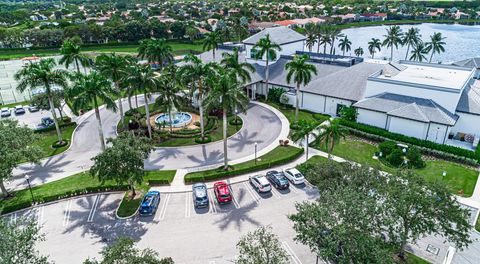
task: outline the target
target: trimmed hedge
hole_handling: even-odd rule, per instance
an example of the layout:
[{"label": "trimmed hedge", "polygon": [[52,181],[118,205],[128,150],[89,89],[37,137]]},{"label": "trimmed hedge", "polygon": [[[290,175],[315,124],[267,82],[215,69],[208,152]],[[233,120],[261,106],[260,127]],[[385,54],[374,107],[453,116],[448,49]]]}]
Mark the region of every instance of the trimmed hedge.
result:
[{"label": "trimmed hedge", "polygon": [[[239,175],[257,171],[267,169],[275,166],[284,164],[292,161],[296,159],[302,155],[304,150],[303,148],[298,148],[290,146],[280,146],[268,153],[260,157],[256,165],[253,160],[231,166],[233,170],[224,170],[222,166],[216,169],[210,170],[191,173],[186,174],[184,178],[185,183],[191,183],[209,181],[227,177]],[[274,156],[274,155],[279,156],[273,159],[269,159],[268,156]],[[275,152],[282,152],[278,155],[278,153],[272,154]]]},{"label": "trimmed hedge", "polygon": [[475,165],[480,161],[480,148],[477,148],[476,152],[457,147],[436,143],[429,141],[407,136],[401,134],[393,133],[383,129],[342,119],[338,119],[341,125],[348,128],[351,133],[379,141],[382,141],[388,139],[418,146],[423,153],[429,155],[449,160],[462,162]]}]

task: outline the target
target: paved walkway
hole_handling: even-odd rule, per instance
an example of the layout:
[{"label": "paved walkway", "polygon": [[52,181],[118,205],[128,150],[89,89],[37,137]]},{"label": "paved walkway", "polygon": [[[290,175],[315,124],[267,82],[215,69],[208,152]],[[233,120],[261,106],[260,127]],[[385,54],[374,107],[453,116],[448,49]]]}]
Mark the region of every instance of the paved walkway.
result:
[{"label": "paved walkway", "polygon": [[[32,185],[38,185],[64,178],[89,169],[93,164],[91,158],[97,155],[101,150],[97,129],[97,122],[93,110],[77,118],[78,125],[72,137],[73,141],[69,149],[61,154],[44,159],[38,165],[30,164],[22,164],[14,172],[14,178],[6,185],[10,190],[27,187],[23,175],[28,174],[31,178]],[[247,114],[238,115],[245,121],[243,127],[234,135],[228,139],[228,157],[233,164],[253,159],[255,142],[259,145],[257,155],[262,155],[270,151],[278,145],[278,140],[287,138],[289,131],[289,124],[287,118],[278,110],[268,105],[256,102],[251,102]],[[157,147],[145,162],[145,169],[150,170],[159,170],[182,169],[197,170],[201,168],[205,169],[218,166],[223,162],[223,141],[218,141],[207,144],[181,147]],[[116,128],[120,118],[119,114],[101,107],[100,112],[105,138],[116,137]],[[124,99],[123,104],[125,110],[129,109],[128,104]],[[139,97],[139,104],[144,105],[143,97]]]}]

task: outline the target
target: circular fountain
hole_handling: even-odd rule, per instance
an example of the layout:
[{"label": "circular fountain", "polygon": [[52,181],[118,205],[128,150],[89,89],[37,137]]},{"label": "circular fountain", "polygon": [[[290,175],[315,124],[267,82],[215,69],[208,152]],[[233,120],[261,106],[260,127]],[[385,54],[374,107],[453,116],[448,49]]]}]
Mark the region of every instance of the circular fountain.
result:
[{"label": "circular fountain", "polygon": [[189,124],[192,120],[192,115],[186,112],[177,112],[176,109],[172,109],[171,114],[171,119],[169,114],[167,113],[160,114],[159,116],[155,118],[155,122],[160,125],[165,125],[163,126],[168,127],[170,126],[170,122],[172,123],[172,127],[177,128],[183,127]]}]

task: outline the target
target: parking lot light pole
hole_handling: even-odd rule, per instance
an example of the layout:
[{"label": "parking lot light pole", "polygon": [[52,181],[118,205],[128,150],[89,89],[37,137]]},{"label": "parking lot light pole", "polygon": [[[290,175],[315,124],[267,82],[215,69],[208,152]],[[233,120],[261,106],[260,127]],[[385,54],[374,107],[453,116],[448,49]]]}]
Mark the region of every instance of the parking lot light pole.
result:
[{"label": "parking lot light pole", "polygon": [[34,202],[34,198],[33,193],[30,182],[30,177],[29,175],[25,175],[25,177],[24,177],[28,185],[31,196],[32,201],[32,205]]},{"label": "parking lot light pole", "polygon": [[255,151],[255,166],[257,163],[257,147],[258,145],[256,141],[254,145]]}]

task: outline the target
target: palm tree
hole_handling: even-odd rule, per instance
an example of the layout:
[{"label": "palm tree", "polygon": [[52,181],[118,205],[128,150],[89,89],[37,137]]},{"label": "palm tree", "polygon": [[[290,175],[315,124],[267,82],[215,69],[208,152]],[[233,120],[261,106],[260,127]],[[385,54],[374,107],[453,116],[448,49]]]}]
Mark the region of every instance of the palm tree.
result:
[{"label": "palm tree", "polygon": [[334,54],[334,50],[335,42],[336,39],[341,38],[344,36],[341,32],[341,31],[337,26],[333,25],[331,25],[329,29],[329,34],[331,42],[330,53],[331,55]]},{"label": "palm tree", "polygon": [[430,64],[432,60],[434,54],[437,53],[445,52],[444,44],[445,45],[446,44],[444,41],[445,39],[440,32],[435,32],[434,34],[430,36],[430,41],[429,43],[428,41],[426,46],[429,53],[430,50],[432,52],[429,61]]},{"label": "palm tree", "polygon": [[105,54],[100,55],[96,58],[95,67],[101,74],[112,81],[115,87],[115,89],[118,95],[118,104],[120,117],[121,119],[122,127],[123,129],[125,125],[123,109],[121,98],[122,100],[122,94],[120,88],[120,82],[122,81],[123,77],[127,75],[127,70],[128,61],[124,57],[116,55],[114,52],[109,55]]},{"label": "palm tree", "polygon": [[164,107],[169,117],[169,122],[170,132],[174,131],[173,130],[172,112],[173,108],[179,109],[183,100],[180,87],[179,82],[176,78],[176,65],[170,65],[164,69],[162,74],[158,80],[158,90],[160,94],[157,98],[155,103],[157,106]]},{"label": "palm tree", "polygon": [[298,125],[297,129],[293,130],[292,136],[291,134],[292,139],[300,141],[303,138],[305,138],[306,160],[308,160],[309,136],[310,137],[311,135],[315,139],[319,136],[311,131],[315,130],[318,126],[318,123],[315,122],[310,120],[305,120],[303,119],[298,121]]},{"label": "palm tree", "polygon": [[91,65],[90,64],[90,59],[85,55],[81,53],[81,46],[71,41],[67,40],[68,41],[65,41],[61,47],[60,52],[63,56],[59,59],[59,64],[65,64],[65,67],[68,69],[70,65],[74,63],[78,73],[80,73],[80,66],[81,64],[84,68],[85,73],[86,71],[86,67]]},{"label": "palm tree", "polygon": [[243,91],[241,83],[238,80],[235,73],[231,71],[224,71],[222,70],[219,76],[212,76],[213,78],[209,79],[213,86],[212,91],[208,95],[205,101],[206,106],[209,108],[220,106],[222,107],[223,126],[224,156],[224,169],[228,170],[228,159],[227,136],[227,115],[229,111],[240,110],[241,112],[245,112],[247,108],[249,100]]},{"label": "palm tree", "polygon": [[407,45],[407,49],[405,57],[405,60],[407,60],[407,57],[409,53],[410,47],[413,46],[417,45],[421,41],[420,37],[422,36],[418,33],[420,32],[419,28],[412,27],[405,33],[403,37],[402,42],[403,45]]},{"label": "palm tree", "polygon": [[147,59],[149,63],[158,63],[160,71],[163,67],[166,63],[172,63],[174,58],[173,56],[173,52],[172,48],[165,39],[158,39],[154,40],[149,39],[141,41],[140,45],[138,49],[138,57],[142,59]]},{"label": "palm tree", "polygon": [[394,47],[398,49],[398,45],[402,43],[402,31],[399,26],[392,26],[387,29],[387,33],[388,34],[384,35],[385,38],[381,45],[385,46],[391,49],[391,53],[390,60],[391,62],[393,59],[393,51]]},{"label": "palm tree", "polygon": [[271,60],[275,60],[277,56],[277,51],[281,51],[282,50],[281,46],[274,42],[270,40],[270,36],[267,34],[264,38],[260,39],[252,48],[252,50],[256,50],[256,59],[262,59],[265,55],[266,61],[266,76],[265,80],[266,86],[265,95],[265,99],[268,100],[269,82],[269,61]]},{"label": "palm tree", "polygon": [[309,52],[312,52],[312,49],[315,44],[316,42],[317,44],[317,39],[315,35],[307,35],[306,42],[306,46],[309,50]]},{"label": "palm tree", "polygon": [[137,66],[135,70],[127,77],[126,82],[136,86],[136,90],[143,93],[145,103],[146,125],[147,123],[148,134],[149,138],[152,138],[152,130],[150,122],[150,114],[149,107],[148,98],[151,93],[155,91],[159,88],[159,81],[157,77],[149,65],[140,65],[142,66]]},{"label": "palm tree", "polygon": [[38,63],[33,63],[26,66],[20,70],[14,75],[14,79],[18,82],[16,89],[21,92],[24,92],[28,87],[32,88],[43,87],[48,99],[57,134],[59,144],[63,144],[63,141],[58,119],[56,114],[52,95],[54,87],[55,86],[66,89],[68,85],[68,79],[67,81],[68,72],[60,69],[55,69],[56,63],[53,58],[41,59]]},{"label": "palm tree", "polygon": [[374,59],[374,56],[376,52],[377,49],[379,53],[381,50],[381,44],[380,39],[374,38],[372,38],[371,41],[368,42],[368,48],[369,52],[372,56],[372,59]]},{"label": "palm tree", "polygon": [[299,104],[300,87],[303,83],[303,85],[307,85],[311,80],[313,74],[317,75],[317,70],[315,66],[308,63],[309,57],[308,55],[295,55],[292,61],[288,62],[285,66],[285,70],[287,70],[287,82],[290,83],[292,79],[296,84],[296,98],[295,121],[295,125],[298,122]]},{"label": "palm tree", "polygon": [[203,51],[212,49],[213,57],[214,61],[215,59],[215,53],[218,48],[219,45],[222,41],[221,35],[216,31],[213,32],[205,34],[205,38],[203,42]]},{"label": "palm tree", "polygon": [[343,38],[339,40],[339,44],[338,46],[341,50],[343,53],[343,57],[345,54],[345,52],[347,52],[351,50],[351,46],[352,42],[350,41],[346,35],[345,34],[344,38]]},{"label": "palm tree", "polygon": [[326,149],[328,154],[328,156],[329,160],[331,156],[331,152],[333,151],[335,145],[339,142],[341,138],[345,138],[347,133],[347,130],[339,125],[338,119],[333,119],[335,120],[331,120],[328,124],[324,124],[320,126],[320,131],[322,132],[318,135],[317,139],[319,140],[320,144],[324,144],[325,148]]},{"label": "palm tree", "polygon": [[421,62],[425,60],[425,61],[427,60],[426,55],[427,53],[428,55],[428,50],[424,42],[423,41],[419,41],[412,47],[414,47],[412,51],[411,52],[410,60],[420,61]]},{"label": "palm tree", "polygon": [[191,94],[197,92],[197,100],[199,108],[200,117],[200,121],[201,139],[204,140],[204,105],[203,101],[205,94],[207,94],[209,90],[209,85],[204,81],[208,78],[213,75],[215,70],[219,68],[218,64],[214,62],[203,63],[201,59],[191,54],[185,55],[184,61],[186,64],[180,68],[179,72],[179,76],[181,76],[184,81],[190,82]]},{"label": "palm tree", "polygon": [[239,56],[238,49],[234,47],[233,53],[223,53],[222,56],[221,65],[226,69],[232,70],[235,74],[242,82],[243,84],[251,81],[251,78],[250,73],[251,73],[255,72],[255,68],[249,63],[245,62],[240,62],[239,60]]},{"label": "palm tree", "polygon": [[358,48],[354,50],[355,55],[358,57],[359,57],[363,56],[364,52],[363,48],[362,47],[358,47]]},{"label": "palm tree", "polygon": [[79,73],[73,76],[73,84],[67,91],[67,95],[73,102],[73,108],[77,110],[85,108],[93,104],[98,125],[98,131],[102,149],[105,150],[105,142],[100,114],[98,101],[105,103],[107,108],[116,111],[117,109],[113,96],[116,92],[112,86],[111,82],[102,75],[95,71],[91,71],[88,75],[79,74]]}]

